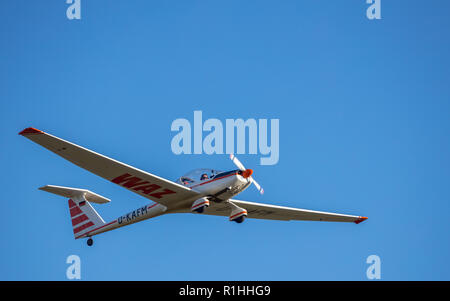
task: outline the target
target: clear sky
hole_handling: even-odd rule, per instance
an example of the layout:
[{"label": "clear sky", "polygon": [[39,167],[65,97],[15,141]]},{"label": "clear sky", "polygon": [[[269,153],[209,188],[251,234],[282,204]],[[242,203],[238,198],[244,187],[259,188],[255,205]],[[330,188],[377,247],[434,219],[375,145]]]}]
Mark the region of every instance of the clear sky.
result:
[{"label": "clear sky", "polygon": [[[81,20],[67,20],[65,1],[4,0],[0,2],[0,125],[1,195],[0,199],[2,244],[0,260],[1,280],[66,280],[66,258],[73,253],[81,258],[82,280],[366,280],[367,256],[378,255],[381,260],[382,280],[449,280],[450,122],[450,22],[448,1],[382,1],[381,21],[366,18],[366,0],[338,1],[327,0],[283,1],[128,1],[82,0]],[[171,150],[171,122],[179,117],[193,121],[193,111],[202,109],[204,118],[280,119],[280,158],[277,165],[259,166],[260,155],[239,155],[240,160],[254,170],[254,176],[266,191],[261,197],[253,187],[240,194],[239,199],[370,217],[362,224],[246,220],[243,224],[230,223],[227,218],[187,214],[162,216],[97,236],[93,247],[88,247],[84,240],[74,240],[66,199],[36,189],[47,184],[86,188],[113,200],[109,205],[93,205],[107,222],[150,201],[79,168],[17,134],[21,129],[32,126],[170,180],[198,166],[225,170],[235,168],[225,155],[175,155]]]}]

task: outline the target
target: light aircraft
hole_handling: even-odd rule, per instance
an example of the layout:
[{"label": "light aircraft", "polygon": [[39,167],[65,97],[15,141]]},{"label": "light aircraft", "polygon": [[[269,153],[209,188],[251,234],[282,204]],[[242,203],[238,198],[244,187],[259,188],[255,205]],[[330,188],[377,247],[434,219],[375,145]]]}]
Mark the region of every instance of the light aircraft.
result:
[{"label": "light aircraft", "polygon": [[157,176],[92,151],[34,128],[26,128],[19,134],[44,147],[71,162],[105,179],[121,186],[154,202],[123,215],[107,224],[89,203],[105,204],[111,200],[86,189],[47,185],[38,189],[68,198],[68,202],[75,239],[88,238],[87,243],[90,247],[93,243],[92,236],[112,230],[147,219],[170,213],[192,213],[222,216],[228,216],[230,221],[241,223],[247,218],[275,220],[295,220],[349,222],[360,223],[368,217],[339,214],[301,209],[237,200],[232,198],[253,184],[262,194],[264,189],[252,178],[253,170],[247,168],[233,155],[229,156],[238,169],[223,172],[213,169],[198,169],[184,175],[174,182]]}]

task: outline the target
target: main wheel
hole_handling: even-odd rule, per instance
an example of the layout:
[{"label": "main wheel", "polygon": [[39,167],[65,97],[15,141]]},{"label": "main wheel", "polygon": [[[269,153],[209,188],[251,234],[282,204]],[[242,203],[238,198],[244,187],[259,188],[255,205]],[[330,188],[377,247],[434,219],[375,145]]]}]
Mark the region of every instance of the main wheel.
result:
[{"label": "main wheel", "polygon": [[241,223],[245,220],[245,216],[243,215],[234,220],[236,223]]},{"label": "main wheel", "polygon": [[93,239],[91,238],[90,237],[87,241],[87,245],[90,246],[94,245],[93,244]]},{"label": "main wheel", "polygon": [[197,209],[193,210],[198,213],[203,213],[205,208],[204,206],[202,207],[201,207]]}]

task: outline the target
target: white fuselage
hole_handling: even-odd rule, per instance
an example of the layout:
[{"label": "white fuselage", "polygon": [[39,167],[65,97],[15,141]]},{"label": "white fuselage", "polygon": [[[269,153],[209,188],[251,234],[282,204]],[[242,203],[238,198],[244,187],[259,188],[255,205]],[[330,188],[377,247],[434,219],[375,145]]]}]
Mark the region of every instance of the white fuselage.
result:
[{"label": "white fuselage", "polygon": [[164,205],[156,203],[149,204],[141,207],[121,216],[115,220],[85,234],[80,236],[81,237],[92,236],[131,224],[167,213],[181,212],[191,207],[192,203],[201,197],[209,197],[216,198],[221,201],[226,201],[246,189],[251,183],[249,179],[243,177],[236,171],[231,171],[221,176],[196,182],[193,186],[186,186],[200,194],[200,196],[193,199],[186,200],[180,208],[167,212],[167,208]]},{"label": "white fuselage", "polygon": [[204,196],[213,196],[218,194],[216,197],[221,200],[227,200],[238,194],[244,190],[249,186],[250,182],[248,178],[243,177],[236,172],[231,172],[225,175],[211,179],[207,179],[188,187]]}]

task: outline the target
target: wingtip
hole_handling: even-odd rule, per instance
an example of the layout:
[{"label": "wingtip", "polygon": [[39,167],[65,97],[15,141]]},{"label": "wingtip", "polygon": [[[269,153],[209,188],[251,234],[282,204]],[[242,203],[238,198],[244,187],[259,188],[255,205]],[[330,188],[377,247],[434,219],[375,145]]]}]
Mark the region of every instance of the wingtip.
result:
[{"label": "wingtip", "polygon": [[355,222],[355,224],[358,224],[368,219],[368,217],[362,217],[362,216],[358,218]]},{"label": "wingtip", "polygon": [[39,130],[32,127],[29,127],[25,129],[18,133],[20,135],[25,136],[23,135],[34,134],[39,134],[43,133],[43,132]]}]

